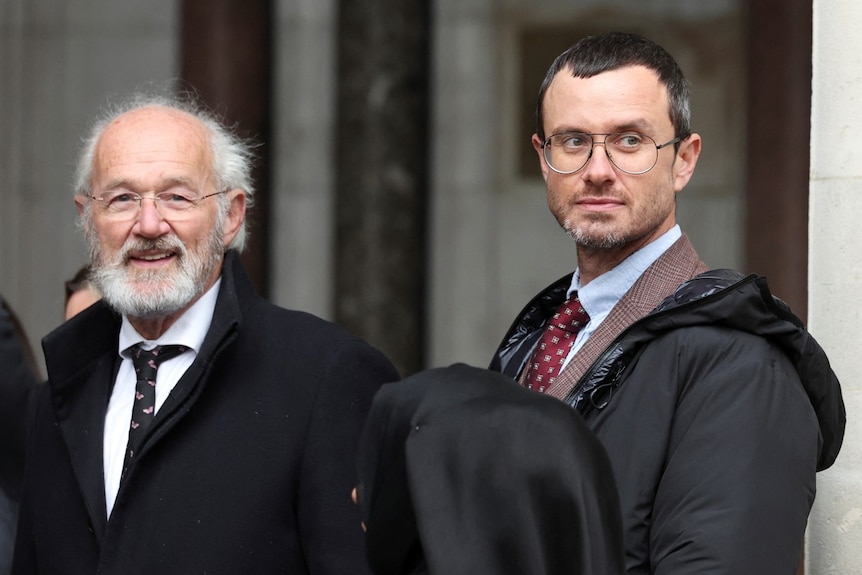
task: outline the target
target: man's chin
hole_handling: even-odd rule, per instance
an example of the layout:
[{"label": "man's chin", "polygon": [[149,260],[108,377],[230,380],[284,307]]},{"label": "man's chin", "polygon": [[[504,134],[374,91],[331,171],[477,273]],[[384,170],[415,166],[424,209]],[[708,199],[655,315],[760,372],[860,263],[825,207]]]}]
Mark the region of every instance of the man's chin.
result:
[{"label": "man's chin", "polygon": [[138,297],[133,300],[127,299],[123,300],[107,301],[109,306],[122,315],[136,319],[154,319],[171,315],[182,309],[186,304],[181,304],[178,302],[156,302],[143,300]]},{"label": "man's chin", "polygon": [[606,238],[602,239],[596,238],[588,238],[586,239],[572,236],[578,247],[587,250],[599,251],[616,249],[625,246],[626,242],[618,240],[615,238]]},{"label": "man's chin", "polygon": [[599,222],[592,222],[593,225],[577,225],[573,226],[570,222],[563,222],[561,225],[566,232],[576,243],[579,247],[599,250],[616,248],[626,244],[627,239],[609,228],[612,226],[594,225]]},{"label": "man's chin", "polygon": [[121,314],[132,318],[143,319],[153,319],[173,314],[185,308],[193,298],[195,294],[179,293],[174,286],[166,286],[162,284],[156,286],[148,282],[138,282],[126,281],[120,290],[108,289],[103,293],[103,297],[110,307]]}]

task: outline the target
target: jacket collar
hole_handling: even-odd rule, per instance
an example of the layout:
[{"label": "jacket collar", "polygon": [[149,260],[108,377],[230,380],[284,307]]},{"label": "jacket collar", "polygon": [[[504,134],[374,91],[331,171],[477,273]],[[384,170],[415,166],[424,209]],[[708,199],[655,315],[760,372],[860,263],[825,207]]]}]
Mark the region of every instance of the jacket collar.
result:
[{"label": "jacket collar", "polygon": [[708,269],[699,257],[686,235],[683,235],[654,262],[646,270],[614,307],[602,323],[573,358],[547,392],[552,396],[562,399],[566,397],[589,368],[620,333],[639,320],[645,317],[682,284]]}]

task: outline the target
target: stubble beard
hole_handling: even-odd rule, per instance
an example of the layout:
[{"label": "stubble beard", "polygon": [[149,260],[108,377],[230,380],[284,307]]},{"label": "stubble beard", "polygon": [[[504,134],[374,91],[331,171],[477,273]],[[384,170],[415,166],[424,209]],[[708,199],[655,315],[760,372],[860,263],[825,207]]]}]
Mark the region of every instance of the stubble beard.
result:
[{"label": "stubble beard", "polygon": [[552,193],[549,187],[548,192],[549,208],[560,226],[575,242],[578,247],[588,250],[605,250],[614,249],[624,246],[630,240],[627,236],[613,229],[613,223],[609,215],[597,213],[582,216],[582,221],[575,221],[570,214],[570,209],[576,209],[574,197],[566,195],[562,199],[557,195]]},{"label": "stubble beard", "polygon": [[575,242],[578,247],[590,250],[607,250],[619,248],[624,246],[630,242],[631,238],[611,231],[603,233],[590,232],[584,227],[577,227],[573,226],[571,221],[567,220],[561,224],[566,232]]},{"label": "stubble beard", "polygon": [[673,200],[670,204],[653,205],[647,212],[641,211],[632,215],[634,219],[629,221],[620,228],[620,224],[613,221],[614,216],[600,213],[594,213],[583,216],[580,221],[575,221],[567,212],[567,206],[563,205],[551,206],[552,211],[561,227],[575,242],[578,247],[587,252],[617,250],[641,239],[661,224],[673,209]]},{"label": "stubble beard", "polygon": [[586,221],[575,222],[572,218],[567,216],[564,210],[552,210],[560,226],[575,242],[578,247],[589,251],[598,250],[609,250],[623,247],[632,240],[629,235],[613,229],[613,223],[610,216],[599,214],[592,214],[586,217]]},{"label": "stubble beard", "polygon": [[[96,233],[91,227],[87,232],[93,281],[107,303],[119,313],[131,318],[147,319],[167,316],[182,310],[203,293],[210,278],[222,261],[224,246],[221,226],[216,225],[197,251],[189,250],[177,236],[169,235],[154,239],[129,238],[118,252],[112,255],[105,254]],[[170,270],[133,270],[128,264],[131,251],[173,251],[176,255],[176,265]]]}]

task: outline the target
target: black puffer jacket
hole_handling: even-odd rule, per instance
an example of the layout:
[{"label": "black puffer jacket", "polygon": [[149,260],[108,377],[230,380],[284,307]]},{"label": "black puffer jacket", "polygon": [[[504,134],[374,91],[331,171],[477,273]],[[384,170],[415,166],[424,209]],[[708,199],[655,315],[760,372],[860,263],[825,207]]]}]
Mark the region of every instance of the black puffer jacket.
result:
[{"label": "black puffer jacket", "polygon": [[[650,314],[623,331],[588,370],[565,400],[579,410],[608,451],[621,495],[628,573],[791,573],[799,561],[805,527],[815,491],[815,472],[833,464],[843,440],[845,413],[839,384],[822,349],[785,304],[770,294],[764,278],[715,269],[685,283]],[[517,378],[545,320],[536,319],[561,301],[568,284],[562,279],[533,300],[510,328],[490,367]]]}]

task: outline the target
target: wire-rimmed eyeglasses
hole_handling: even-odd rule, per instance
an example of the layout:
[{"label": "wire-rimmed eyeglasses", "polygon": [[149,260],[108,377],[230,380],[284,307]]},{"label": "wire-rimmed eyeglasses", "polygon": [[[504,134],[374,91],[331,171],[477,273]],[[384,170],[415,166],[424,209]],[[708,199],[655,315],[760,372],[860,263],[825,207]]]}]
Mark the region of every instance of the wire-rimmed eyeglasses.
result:
[{"label": "wire-rimmed eyeglasses", "polygon": [[[669,141],[659,145],[649,136],[636,132],[593,134],[577,132],[566,132],[553,135],[547,138],[542,145],[546,162],[553,171],[565,175],[574,173],[584,168],[592,156],[595,145],[603,145],[607,156],[611,163],[622,172],[632,175],[639,175],[648,172],[656,165],[660,149],[681,142],[684,138],[679,136]],[[595,136],[604,136],[604,141],[596,141]]]},{"label": "wire-rimmed eyeglasses", "polygon": [[130,219],[136,216],[142,207],[142,202],[146,199],[153,200],[156,208],[163,218],[176,220],[188,217],[191,210],[206,198],[226,193],[228,189],[200,196],[186,191],[164,191],[150,196],[146,196],[125,190],[111,190],[103,193],[99,196],[89,196],[107,216],[117,220]]}]

